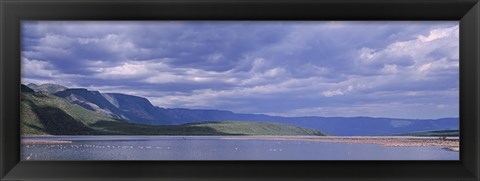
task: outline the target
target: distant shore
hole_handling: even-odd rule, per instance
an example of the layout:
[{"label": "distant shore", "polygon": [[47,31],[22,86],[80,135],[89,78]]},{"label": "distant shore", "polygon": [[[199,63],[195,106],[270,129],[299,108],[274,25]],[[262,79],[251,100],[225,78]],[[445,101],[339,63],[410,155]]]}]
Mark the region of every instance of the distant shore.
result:
[{"label": "distant shore", "polygon": [[[459,139],[457,138],[424,137],[398,137],[392,136],[386,137],[378,136],[374,137],[350,136],[283,136],[213,136],[215,139],[228,140],[275,140],[308,141],[339,143],[364,144],[374,144],[391,147],[439,147],[454,151],[459,151]],[[49,137],[45,137],[45,139],[36,139],[22,138],[21,143],[24,144],[69,144],[73,142],[70,140],[63,140],[60,138],[49,139]],[[122,136],[118,137],[114,136],[104,136],[109,140],[123,140]],[[184,139],[188,139],[188,136],[167,136]],[[206,136],[203,138],[209,138],[210,136]],[[156,137],[154,136],[146,136],[149,137]],[[105,138],[101,139],[105,141]],[[132,140],[131,138],[126,140]]]},{"label": "distant shore", "polygon": [[332,137],[271,137],[228,137],[220,139],[229,140],[287,140],[310,141],[341,143],[364,144],[375,144],[384,146],[395,147],[441,147],[453,151],[459,151],[459,139],[428,138],[420,137],[417,138],[413,137],[404,138],[406,137],[390,137],[386,138],[376,137]]},{"label": "distant shore", "polygon": [[26,139],[22,139],[21,142],[21,144],[67,144],[72,143],[72,141],[58,140],[34,140]]}]

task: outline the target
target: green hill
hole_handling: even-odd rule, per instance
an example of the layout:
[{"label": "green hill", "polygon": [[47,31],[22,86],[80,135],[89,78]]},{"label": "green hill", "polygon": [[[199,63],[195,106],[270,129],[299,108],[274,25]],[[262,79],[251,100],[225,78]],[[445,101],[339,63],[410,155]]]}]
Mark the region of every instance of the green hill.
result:
[{"label": "green hill", "polygon": [[459,130],[435,130],[433,131],[429,131],[415,132],[411,133],[401,134],[403,136],[430,136],[447,137],[458,137],[459,135]]},{"label": "green hill", "polygon": [[223,121],[219,122],[212,122],[196,123],[184,124],[190,126],[200,127],[211,128],[219,132],[230,134],[249,135],[313,135],[324,136],[329,134],[316,130],[303,128],[295,126],[288,125],[276,123],[266,122],[252,122],[230,121]]},{"label": "green hill", "polygon": [[23,135],[81,135],[104,134],[108,133],[101,129],[96,129],[89,126],[100,121],[118,122],[120,121],[85,109],[77,105],[69,103],[69,102],[62,98],[57,97],[44,92],[40,92],[38,93],[22,93],[21,100],[21,130]]},{"label": "green hill", "polygon": [[324,133],[316,130],[302,128],[283,124],[260,122],[233,122],[229,121],[225,122],[191,123],[190,124],[157,126],[136,124],[130,123],[124,120],[116,119],[86,109],[78,105],[70,103],[66,99],[54,96],[44,92],[33,93],[29,91],[24,91],[21,97],[21,131],[22,135],[325,135]]}]

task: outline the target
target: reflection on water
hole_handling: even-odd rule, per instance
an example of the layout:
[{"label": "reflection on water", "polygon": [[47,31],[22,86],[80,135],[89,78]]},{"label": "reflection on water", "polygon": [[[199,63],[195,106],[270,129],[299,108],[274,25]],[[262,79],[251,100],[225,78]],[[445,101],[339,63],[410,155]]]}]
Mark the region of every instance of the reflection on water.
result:
[{"label": "reflection on water", "polygon": [[192,136],[186,137],[169,137],[165,136],[159,137],[138,137],[134,136],[108,137],[96,136],[82,137],[56,137],[31,137],[27,139],[52,140],[72,140],[72,143],[58,144],[27,144],[22,146],[22,160],[459,160],[459,153],[436,147],[386,147],[370,144],[331,143],[325,142],[301,141],[257,140],[224,140],[219,137]]}]

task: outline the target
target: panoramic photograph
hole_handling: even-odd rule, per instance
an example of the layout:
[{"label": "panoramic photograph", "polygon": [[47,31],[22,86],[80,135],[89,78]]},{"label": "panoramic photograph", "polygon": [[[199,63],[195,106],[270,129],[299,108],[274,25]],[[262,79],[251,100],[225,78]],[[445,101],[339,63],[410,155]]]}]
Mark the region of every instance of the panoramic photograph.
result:
[{"label": "panoramic photograph", "polygon": [[21,103],[20,107],[21,157],[22,161],[49,160],[290,160],[459,160],[459,21],[21,21]]}]

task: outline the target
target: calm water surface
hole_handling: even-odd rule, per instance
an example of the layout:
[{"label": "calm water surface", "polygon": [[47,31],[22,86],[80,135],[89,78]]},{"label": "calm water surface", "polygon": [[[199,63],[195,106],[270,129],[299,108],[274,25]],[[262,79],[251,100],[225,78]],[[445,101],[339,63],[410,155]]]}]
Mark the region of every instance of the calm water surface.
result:
[{"label": "calm water surface", "polygon": [[98,136],[48,136],[44,137],[23,137],[23,139],[52,140],[67,140],[73,142],[65,144],[36,144],[22,145],[22,160],[459,160],[459,153],[436,147],[388,147],[372,144],[362,144],[334,143],[307,141],[248,140],[225,140],[223,136]]}]

